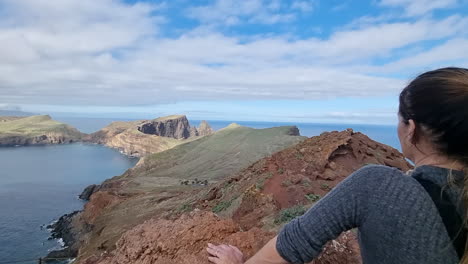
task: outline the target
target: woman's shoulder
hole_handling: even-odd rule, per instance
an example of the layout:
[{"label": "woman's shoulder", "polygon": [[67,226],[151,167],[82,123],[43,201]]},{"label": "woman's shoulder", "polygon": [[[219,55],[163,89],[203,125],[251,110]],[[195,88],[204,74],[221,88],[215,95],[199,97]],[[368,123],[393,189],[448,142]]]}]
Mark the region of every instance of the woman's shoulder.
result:
[{"label": "woman's shoulder", "polygon": [[404,186],[412,185],[416,186],[417,182],[411,177],[404,172],[397,168],[381,165],[367,165],[359,169],[349,176],[347,180],[349,180],[361,184],[373,186],[380,186],[384,184],[388,186],[393,185],[406,185]]},{"label": "woman's shoulder", "polygon": [[366,165],[356,171],[351,175],[354,177],[377,177],[375,178],[384,177],[395,177],[399,178],[402,177],[406,178],[407,177],[406,173],[397,168],[383,165]]}]

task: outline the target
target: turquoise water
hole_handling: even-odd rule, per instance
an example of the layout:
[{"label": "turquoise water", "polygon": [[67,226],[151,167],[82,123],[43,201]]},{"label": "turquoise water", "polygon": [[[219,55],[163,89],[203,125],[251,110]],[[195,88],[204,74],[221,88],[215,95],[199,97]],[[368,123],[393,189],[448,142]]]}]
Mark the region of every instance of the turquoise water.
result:
[{"label": "turquoise water", "polygon": [[[59,247],[58,241],[48,241],[49,232],[41,227],[58,218],[63,214],[82,209],[84,203],[77,199],[77,195],[89,184],[100,183],[104,180],[116,175],[120,175],[127,169],[134,166],[137,160],[128,158],[115,150],[96,145],[76,144],[69,145],[41,146],[0,148],[0,263],[10,263],[30,258],[33,261],[17,262],[29,264],[37,263],[36,259],[47,254],[48,250]],[[300,130],[301,134],[308,137],[318,135],[325,131],[342,130],[349,128],[364,133],[373,139],[399,149],[399,143],[396,134],[396,127],[388,126],[329,124],[318,124],[271,122],[251,122],[235,121],[242,125],[257,128],[263,128],[287,125],[296,125]],[[114,121],[110,119],[67,118],[55,118],[61,121],[66,122],[76,127],[83,132],[89,133],[94,132]],[[215,130],[228,126],[232,121],[208,121]],[[199,121],[191,120],[191,124],[198,125]]]},{"label": "turquoise water", "polygon": [[128,158],[115,150],[96,145],[72,144],[68,145],[15,147],[0,148],[0,263],[10,263],[23,260],[31,260],[17,263],[34,264],[38,258],[47,254],[49,249],[61,247],[56,240],[47,240],[50,234],[45,228],[41,228],[66,213],[82,209],[84,203],[77,198],[84,187],[94,183],[99,183],[108,178],[121,174],[127,169],[134,166],[137,160]]}]

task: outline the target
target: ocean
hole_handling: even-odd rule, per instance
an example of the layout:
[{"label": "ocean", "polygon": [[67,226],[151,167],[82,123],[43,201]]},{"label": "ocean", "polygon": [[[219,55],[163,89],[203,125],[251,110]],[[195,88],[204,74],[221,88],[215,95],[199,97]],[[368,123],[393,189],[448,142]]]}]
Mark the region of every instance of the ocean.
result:
[{"label": "ocean", "polygon": [[[116,150],[97,145],[79,143],[66,145],[15,147],[5,147],[0,149],[0,263],[13,263],[36,264],[38,258],[47,254],[49,250],[60,247],[59,241],[47,239],[50,235],[44,226],[59,218],[63,214],[82,209],[84,203],[76,197],[85,187],[91,184],[98,184],[108,178],[121,174],[127,169],[136,165],[137,159],[125,157]],[[400,149],[395,126],[335,124],[317,124],[272,122],[224,121],[208,121],[215,130],[225,127],[233,122],[255,128],[263,128],[288,125],[295,125],[300,129],[301,135],[309,137],[319,135],[325,131],[342,130],[350,128],[367,135],[373,139],[396,148]],[[66,118],[54,117],[54,119],[67,123],[86,133],[93,133],[116,119]],[[190,120],[191,124],[198,126],[199,120]]]},{"label": "ocean", "polygon": [[55,240],[48,240],[50,232],[44,227],[68,212],[82,209],[84,202],[76,198],[86,186],[95,183],[99,183],[108,178],[121,174],[127,169],[134,166],[138,160],[126,157],[116,150],[97,145],[75,144],[63,145],[16,147],[0,147],[0,263],[13,263],[38,264],[37,259],[46,255],[50,249],[59,248],[60,244]]}]

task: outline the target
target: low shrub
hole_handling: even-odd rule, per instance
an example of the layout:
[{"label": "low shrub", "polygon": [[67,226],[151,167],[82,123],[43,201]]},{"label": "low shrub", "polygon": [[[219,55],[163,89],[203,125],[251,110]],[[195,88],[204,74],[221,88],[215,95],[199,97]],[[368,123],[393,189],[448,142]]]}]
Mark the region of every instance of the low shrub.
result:
[{"label": "low shrub", "polygon": [[281,210],[275,220],[274,219],[275,224],[279,224],[288,222],[297,217],[302,215],[306,212],[306,208],[305,207],[301,205],[299,205]]}]

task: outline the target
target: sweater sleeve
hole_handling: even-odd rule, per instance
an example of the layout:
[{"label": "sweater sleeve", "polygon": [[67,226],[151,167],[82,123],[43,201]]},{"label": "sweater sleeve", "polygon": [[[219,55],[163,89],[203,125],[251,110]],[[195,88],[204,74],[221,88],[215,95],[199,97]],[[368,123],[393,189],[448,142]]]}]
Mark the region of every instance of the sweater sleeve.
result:
[{"label": "sweater sleeve", "polygon": [[329,241],[335,239],[343,232],[353,228],[359,227],[361,223],[365,220],[367,212],[367,199],[369,190],[373,189],[369,184],[369,176],[379,170],[377,166],[367,166],[357,171],[348,177],[320,200],[302,216],[295,219],[283,227],[278,236],[276,246],[278,252],[284,259],[290,263],[306,263],[311,261],[320,254],[324,245]]}]

